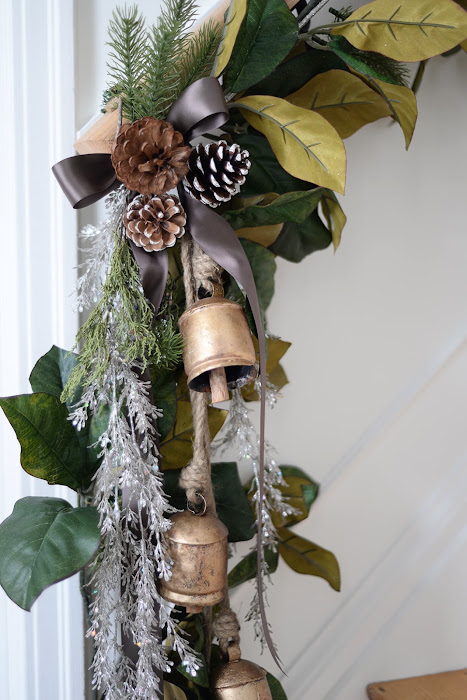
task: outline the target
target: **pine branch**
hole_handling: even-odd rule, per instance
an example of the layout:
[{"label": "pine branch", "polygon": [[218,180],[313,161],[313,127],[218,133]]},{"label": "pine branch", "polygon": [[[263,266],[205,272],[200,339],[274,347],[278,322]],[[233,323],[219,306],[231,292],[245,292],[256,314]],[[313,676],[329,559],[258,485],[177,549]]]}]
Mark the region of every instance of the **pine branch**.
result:
[{"label": "pine branch", "polygon": [[153,26],[149,39],[148,65],[144,88],[144,96],[140,106],[141,112],[140,116],[153,116],[157,118],[163,117],[174,100],[177,93],[177,86],[180,80],[180,73],[179,64],[183,56],[189,35],[188,30],[193,23],[197,8],[193,0],[168,0],[166,7],[162,12],[157,25]]},{"label": "pine branch", "polygon": [[193,35],[186,47],[185,52],[180,69],[181,78],[177,87],[177,97],[193,82],[202,77],[209,75],[222,37],[222,29],[221,25],[210,19],[208,23],[203,25],[197,34]]},{"label": "pine branch", "polygon": [[112,48],[109,57],[108,70],[113,90],[117,90],[123,99],[123,114],[131,121],[137,120],[138,106],[142,100],[141,87],[147,64],[148,46],[147,36],[143,16],[139,13],[136,5],[129,8],[118,8],[114,11],[109,26],[109,38],[108,45]]}]

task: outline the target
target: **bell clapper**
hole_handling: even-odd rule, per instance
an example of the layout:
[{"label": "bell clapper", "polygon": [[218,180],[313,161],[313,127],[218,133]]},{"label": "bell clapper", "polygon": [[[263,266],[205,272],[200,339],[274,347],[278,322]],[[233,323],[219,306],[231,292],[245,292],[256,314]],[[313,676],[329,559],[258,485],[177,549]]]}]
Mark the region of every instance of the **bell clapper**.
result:
[{"label": "bell clapper", "polygon": [[211,393],[211,403],[214,404],[229,400],[229,390],[227,384],[225,368],[224,367],[220,367],[211,370],[209,374],[209,378]]}]

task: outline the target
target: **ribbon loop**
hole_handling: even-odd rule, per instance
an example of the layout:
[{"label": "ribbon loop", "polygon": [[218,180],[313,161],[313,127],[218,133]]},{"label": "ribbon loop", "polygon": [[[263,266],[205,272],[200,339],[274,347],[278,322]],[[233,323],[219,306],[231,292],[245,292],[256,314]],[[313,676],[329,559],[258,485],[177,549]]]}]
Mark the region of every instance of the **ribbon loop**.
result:
[{"label": "ribbon loop", "polygon": [[120,185],[111,161],[110,155],[98,153],[79,156],[73,156],[60,161],[53,166],[52,170],[61,188],[74,209],[80,209],[91,205],[109,194]]},{"label": "ribbon loop", "polygon": [[171,108],[166,119],[179,131],[184,135],[185,141],[189,141],[213,129],[221,127],[228,119],[228,110],[223,92],[218,80],[212,77],[206,77],[198,80],[187,87]]}]

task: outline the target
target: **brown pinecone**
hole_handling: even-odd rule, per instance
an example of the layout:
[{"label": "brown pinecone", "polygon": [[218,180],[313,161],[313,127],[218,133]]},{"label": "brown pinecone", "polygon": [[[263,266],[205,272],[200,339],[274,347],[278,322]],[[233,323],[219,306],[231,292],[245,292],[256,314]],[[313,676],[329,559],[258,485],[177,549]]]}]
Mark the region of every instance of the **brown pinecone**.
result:
[{"label": "brown pinecone", "polygon": [[112,163],[115,169],[117,177],[128,189],[147,195],[158,195],[171,189],[188,173],[188,167],[187,160],[192,149],[184,144],[182,134],[174,129],[170,123],[150,117],[146,117],[129,124],[124,124],[112,146]]},{"label": "brown pinecone", "polygon": [[206,145],[200,144],[193,149],[188,160],[189,170],[183,182],[184,188],[196,199],[212,207],[217,207],[222,203],[230,200],[240,189],[245,180],[251,165],[248,151],[244,150],[237,144],[228,145],[224,140]]},{"label": "brown pinecone", "polygon": [[181,237],[185,233],[186,216],[178,198],[172,195],[151,196],[145,195],[139,195],[129,205],[123,219],[128,237],[138,246],[149,252],[162,250],[175,244],[177,238]]}]

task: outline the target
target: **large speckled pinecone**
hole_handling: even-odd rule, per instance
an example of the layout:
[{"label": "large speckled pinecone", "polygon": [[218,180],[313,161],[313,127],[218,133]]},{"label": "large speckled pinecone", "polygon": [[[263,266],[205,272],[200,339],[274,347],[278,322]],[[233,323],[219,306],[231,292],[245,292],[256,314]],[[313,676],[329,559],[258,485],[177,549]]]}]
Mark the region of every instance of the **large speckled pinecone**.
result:
[{"label": "large speckled pinecone", "polygon": [[129,124],[124,124],[112,146],[112,161],[117,177],[128,189],[147,195],[159,195],[175,187],[188,171],[187,161],[191,151],[191,147],[184,144],[182,134],[174,129],[170,123],[150,117],[146,117]]},{"label": "large speckled pinecone", "polygon": [[248,151],[244,150],[237,144],[228,145],[225,141],[221,141],[207,145],[199,144],[194,148],[188,160],[189,170],[183,182],[184,188],[196,199],[212,207],[217,207],[222,203],[230,200],[240,189],[245,180],[251,165]]},{"label": "large speckled pinecone", "polygon": [[123,219],[128,237],[138,246],[143,248],[148,252],[159,251],[174,245],[177,239],[185,233],[186,216],[178,198],[171,195],[152,196],[139,195],[129,205]]}]

